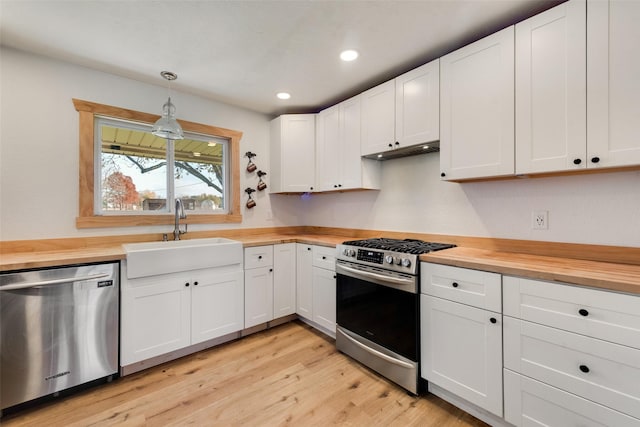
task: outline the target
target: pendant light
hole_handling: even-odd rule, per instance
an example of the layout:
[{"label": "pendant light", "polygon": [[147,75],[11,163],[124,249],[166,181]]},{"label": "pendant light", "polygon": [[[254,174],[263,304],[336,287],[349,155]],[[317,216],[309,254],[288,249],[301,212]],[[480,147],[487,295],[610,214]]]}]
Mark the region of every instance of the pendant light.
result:
[{"label": "pendant light", "polygon": [[169,82],[168,87],[169,96],[167,101],[163,106],[163,112],[161,118],[156,121],[152,128],[151,133],[156,136],[172,140],[179,140],[184,138],[182,128],[175,118],[175,106],[172,104],[170,96],[170,82],[177,79],[177,74],[167,71],[161,71],[161,76]]}]

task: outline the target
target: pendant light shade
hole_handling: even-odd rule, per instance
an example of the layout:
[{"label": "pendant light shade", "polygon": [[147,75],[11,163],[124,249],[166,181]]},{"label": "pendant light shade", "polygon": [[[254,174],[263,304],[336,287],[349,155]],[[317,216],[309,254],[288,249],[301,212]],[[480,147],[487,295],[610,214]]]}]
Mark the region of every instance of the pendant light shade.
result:
[{"label": "pendant light shade", "polygon": [[[180,125],[175,118],[175,107],[171,100],[170,95],[167,102],[163,106],[163,112],[161,117],[155,123],[152,128],[151,133],[156,136],[172,140],[179,140],[184,138],[183,131]],[[177,79],[177,75],[171,72],[164,71],[161,72],[161,76],[170,82],[173,80]]]}]

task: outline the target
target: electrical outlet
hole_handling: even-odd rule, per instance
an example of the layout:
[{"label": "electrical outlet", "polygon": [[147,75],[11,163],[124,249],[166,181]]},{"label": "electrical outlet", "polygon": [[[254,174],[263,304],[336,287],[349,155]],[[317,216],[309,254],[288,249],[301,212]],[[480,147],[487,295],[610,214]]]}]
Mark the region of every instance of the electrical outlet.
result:
[{"label": "electrical outlet", "polygon": [[548,229],[548,211],[532,211],[532,229],[537,230],[544,230]]}]

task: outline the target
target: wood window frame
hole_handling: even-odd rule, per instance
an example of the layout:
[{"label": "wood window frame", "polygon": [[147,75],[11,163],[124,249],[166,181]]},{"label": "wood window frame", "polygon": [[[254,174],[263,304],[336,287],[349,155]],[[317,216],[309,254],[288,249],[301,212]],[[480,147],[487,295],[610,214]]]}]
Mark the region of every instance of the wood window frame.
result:
[{"label": "wood window frame", "polygon": [[[93,228],[160,225],[174,224],[174,214],[158,215],[96,215],[94,208],[95,183],[94,178],[95,167],[94,163],[95,155],[95,130],[94,121],[96,115],[104,116],[150,124],[158,120],[161,116],[82,100],[72,99],[74,105],[79,114],[79,214],[76,220],[76,228]],[[194,224],[242,223],[240,200],[240,142],[243,132],[181,120],[177,120],[185,131],[199,133],[223,138],[229,140],[230,156],[230,187],[229,196],[231,200],[228,213],[224,214],[205,214],[189,215],[183,223]]]}]

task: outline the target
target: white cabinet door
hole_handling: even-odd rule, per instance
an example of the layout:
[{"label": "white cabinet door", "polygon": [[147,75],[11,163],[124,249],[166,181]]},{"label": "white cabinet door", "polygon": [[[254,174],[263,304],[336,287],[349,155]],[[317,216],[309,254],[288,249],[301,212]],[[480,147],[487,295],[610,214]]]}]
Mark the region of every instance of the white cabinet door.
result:
[{"label": "white cabinet door", "polygon": [[309,320],[313,320],[313,246],[304,244],[296,244],[297,251],[296,258],[296,313],[301,316]]},{"label": "white cabinet door", "polygon": [[335,335],[336,325],[336,277],[334,271],[318,267],[313,267],[313,321],[324,328],[331,332]]},{"label": "white cabinet door", "polygon": [[514,27],[509,27],[503,30],[464,47],[440,58],[440,102],[440,154],[441,174],[444,180],[453,180],[510,175],[514,173]]},{"label": "white cabinet door", "polygon": [[585,168],[586,160],[586,0],[571,0],[515,25],[516,49],[516,174],[559,171]]},{"label": "white cabinet door", "polygon": [[563,427],[568,426],[601,427],[615,426],[620,427],[640,427],[640,419],[633,418],[588,400],[505,369],[504,374],[504,404],[505,420],[518,427],[537,426]]},{"label": "white cabinet door", "polygon": [[226,272],[218,272],[214,270],[194,272],[191,277],[191,344],[195,344],[219,337],[234,332],[242,330],[244,325],[244,297],[243,274],[241,270]]},{"label": "white cabinet door", "polygon": [[403,74],[395,79],[396,115],[395,136],[401,147],[439,140],[440,136],[439,128],[440,124],[440,102],[439,95],[440,91],[439,60],[436,60]]},{"label": "white cabinet door", "polygon": [[186,275],[174,274],[163,276],[153,276],[135,279],[135,286],[128,285],[122,286],[122,319],[121,364],[124,366],[185,347],[190,344],[190,285],[190,278]]},{"label": "white cabinet door", "polygon": [[248,270],[245,270],[245,308],[244,327],[248,328],[263,323],[267,322],[273,319],[273,267],[262,267]]},{"label": "white cabinet door", "polygon": [[282,244],[274,245],[273,250],[274,260],[273,269],[274,267],[273,282],[273,319],[296,313],[296,243]]},{"label": "white cabinet door", "polygon": [[362,132],[361,155],[368,155],[392,149],[396,146],[395,131],[395,81],[391,80],[366,91],[361,94],[362,100]]},{"label": "white cabinet door", "polygon": [[477,405],[498,416],[502,417],[502,315],[495,313],[423,294],[420,296],[421,320],[421,376],[431,382]]},{"label": "white cabinet door", "polygon": [[320,112],[317,117],[316,170],[316,182],[318,191],[329,191],[337,189],[337,186],[341,179],[341,163],[339,158],[342,157],[341,148],[341,134],[340,103]]},{"label": "white cabinet door", "polygon": [[588,1],[587,30],[587,163],[587,167],[614,167],[640,164],[640,73],[640,56],[637,51],[640,38],[640,2],[619,0],[603,1]]},{"label": "white cabinet door", "polygon": [[271,192],[307,192],[313,190],[315,178],[315,114],[294,114],[292,115],[283,115],[271,121],[270,159],[271,163],[270,174],[271,172],[270,186]]},{"label": "white cabinet door", "polygon": [[338,182],[338,189],[379,188],[379,183],[374,183],[367,179],[367,173],[378,169],[378,162],[361,158],[361,96],[356,96],[340,104],[341,131],[340,139],[341,143],[340,148],[330,160],[340,164],[340,179]]}]

